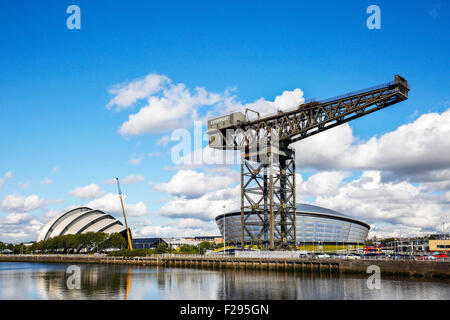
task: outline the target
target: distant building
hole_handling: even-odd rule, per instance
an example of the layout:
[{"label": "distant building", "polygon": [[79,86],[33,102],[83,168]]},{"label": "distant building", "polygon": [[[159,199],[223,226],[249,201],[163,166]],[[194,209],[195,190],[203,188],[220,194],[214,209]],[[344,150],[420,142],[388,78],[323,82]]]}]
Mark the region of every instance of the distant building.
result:
[{"label": "distant building", "polygon": [[450,250],[450,240],[429,240],[429,250],[432,251],[442,251],[449,252]]},{"label": "distant building", "polygon": [[161,243],[165,243],[168,244],[161,238],[141,238],[137,239],[132,239],[132,245],[133,249],[154,249],[158,247]]},{"label": "distant building", "polygon": [[164,240],[167,244],[169,246],[173,248],[173,249],[177,249],[179,247],[183,245],[197,246],[200,242],[195,240],[195,238],[164,238]]},{"label": "distant building", "polygon": [[[370,230],[370,226],[364,222],[333,210],[317,206],[306,204],[297,204],[296,209],[296,233],[297,245],[308,246],[309,250],[322,249],[323,246],[339,246],[359,245],[364,243]],[[241,239],[241,210],[218,215],[215,219],[222,236],[225,234],[225,239],[227,243],[240,243]],[[250,228],[253,234],[257,234],[261,232],[262,226],[261,220],[256,214],[251,213],[246,208],[244,211],[246,215],[250,215],[247,220],[249,223],[248,228]],[[248,244],[251,240],[250,235],[244,234],[244,242]]]},{"label": "distant building", "polygon": [[215,237],[214,240],[214,244],[216,245],[223,244],[224,242],[224,238],[222,237]]},{"label": "distant building", "polygon": [[196,236],[198,237],[194,237],[195,241],[204,242],[214,242],[216,239],[217,238],[221,237],[219,236]]},{"label": "distant building", "polygon": [[395,253],[406,254],[418,254],[425,253],[429,251],[429,244],[427,239],[399,239],[401,240],[396,240],[388,242],[383,246],[382,251],[387,251]]}]

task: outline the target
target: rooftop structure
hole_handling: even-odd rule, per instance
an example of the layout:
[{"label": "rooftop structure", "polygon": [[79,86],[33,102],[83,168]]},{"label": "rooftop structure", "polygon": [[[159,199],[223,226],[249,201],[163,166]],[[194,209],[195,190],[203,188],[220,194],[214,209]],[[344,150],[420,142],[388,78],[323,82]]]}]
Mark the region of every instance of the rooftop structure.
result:
[{"label": "rooftop structure", "polygon": [[68,211],[53,218],[47,223],[41,231],[37,240],[38,241],[46,240],[53,237],[62,235],[73,234],[77,234],[91,232],[120,233],[126,232],[126,229],[121,222],[114,217],[102,211],[93,209],[86,207],[79,207]]}]

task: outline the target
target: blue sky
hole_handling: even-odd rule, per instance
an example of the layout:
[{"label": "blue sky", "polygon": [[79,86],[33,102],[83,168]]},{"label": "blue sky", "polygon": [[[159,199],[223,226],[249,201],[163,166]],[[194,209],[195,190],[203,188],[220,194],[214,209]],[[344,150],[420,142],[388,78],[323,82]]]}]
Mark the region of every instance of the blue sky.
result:
[{"label": "blue sky", "polygon": [[[303,1],[165,1],[23,1],[5,2],[0,5],[0,91],[1,133],[0,155],[0,202],[10,195],[25,198],[35,195],[45,203],[33,210],[4,205],[0,209],[0,224],[14,226],[5,238],[14,241],[34,240],[39,221],[45,221],[45,214],[94,200],[87,198],[80,199],[68,193],[76,188],[96,183],[105,194],[117,192],[115,185],[102,183],[117,176],[124,178],[132,174],[143,176],[145,180],[123,185],[129,204],[145,203],[147,213],[131,218],[131,225],[137,230],[150,226],[164,229],[147,228],[147,236],[163,229],[165,235],[184,228],[180,221],[187,221],[186,233],[218,233],[213,223],[208,227],[205,215],[189,214],[174,219],[161,214],[161,207],[175,196],[190,200],[201,195],[171,194],[156,190],[154,186],[171,180],[179,171],[170,162],[170,143],[166,145],[156,143],[164,136],[170,135],[174,128],[129,136],[117,132],[124,122],[146,104],[146,99],[135,101],[130,107],[116,112],[105,107],[114,96],[110,89],[140,80],[151,74],[166,75],[173,84],[183,84],[191,93],[199,86],[210,92],[225,95],[228,89],[241,106],[262,99],[272,101],[284,92],[300,88],[306,98],[326,98],[393,80],[394,73],[407,78],[411,88],[409,100],[351,123],[353,145],[363,144],[373,137],[380,137],[427,114],[442,116],[450,106],[449,87],[449,4],[442,0],[427,1]],[[395,176],[395,183],[407,182],[416,187],[429,183],[430,177],[412,179],[414,169],[384,168],[373,165],[332,168],[310,163],[297,169],[305,181],[321,171],[346,172],[340,186],[356,181],[368,169]],[[386,219],[375,214],[364,217],[374,224],[389,225],[389,232],[403,225],[415,232],[418,227],[401,213],[398,217]],[[440,206],[435,218],[449,216],[444,198],[429,200],[427,194],[448,193],[447,187],[439,185],[426,190],[427,206]],[[368,30],[366,7],[375,3],[381,8],[381,30]],[[73,3],[81,8],[81,30],[68,30],[66,8]],[[306,190],[303,198],[345,210],[335,198],[318,199]],[[448,168],[437,163],[424,165],[428,171],[441,170],[438,183],[444,183]],[[449,151],[435,140],[435,150],[445,159]],[[204,229],[190,229],[200,216]],[[138,165],[130,164],[130,159],[143,157]],[[205,172],[206,167],[192,169],[198,173]],[[357,215],[359,211],[355,207],[347,213]],[[208,105],[200,112],[216,110]],[[33,229],[25,228],[32,222],[37,226]],[[424,159],[415,153],[417,163]],[[18,186],[28,182],[28,188]],[[192,123],[184,127],[192,130]],[[47,178],[50,184],[41,183]]]}]

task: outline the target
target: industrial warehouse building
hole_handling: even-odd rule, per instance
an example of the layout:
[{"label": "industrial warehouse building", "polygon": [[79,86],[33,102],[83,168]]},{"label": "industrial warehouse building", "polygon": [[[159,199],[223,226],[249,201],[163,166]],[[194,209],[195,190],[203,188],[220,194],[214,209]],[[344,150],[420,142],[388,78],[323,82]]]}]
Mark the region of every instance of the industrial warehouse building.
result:
[{"label": "industrial warehouse building", "polygon": [[89,232],[104,232],[109,234],[114,233],[120,233],[125,236],[126,234],[126,228],[121,222],[112,216],[102,211],[93,209],[86,207],[78,207],[53,218],[44,226],[37,240],[38,241],[46,240],[50,238],[62,235],[86,233]]},{"label": "industrial warehouse building", "polygon": [[[363,244],[367,236],[370,229],[369,225],[365,223],[338,212],[321,207],[307,204],[297,204],[296,209],[296,235],[297,245],[302,246],[310,246],[305,249],[314,249],[321,246],[331,245],[342,247],[343,245],[347,247],[353,245]],[[241,235],[241,211],[231,212],[216,217],[216,222],[221,233],[224,235],[224,215],[226,220],[225,231],[226,243],[240,243]],[[250,224],[246,227],[251,229],[254,234],[258,234],[262,227],[261,221],[255,213],[247,221],[254,224]],[[243,241],[250,243],[250,237],[246,234]]]}]

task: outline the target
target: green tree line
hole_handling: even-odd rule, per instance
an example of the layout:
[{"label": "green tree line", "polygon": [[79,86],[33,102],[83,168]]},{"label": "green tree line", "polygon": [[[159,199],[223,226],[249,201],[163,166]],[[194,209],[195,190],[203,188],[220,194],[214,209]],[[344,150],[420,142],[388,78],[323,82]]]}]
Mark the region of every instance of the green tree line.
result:
[{"label": "green tree line", "polygon": [[144,249],[126,250],[127,244],[125,239],[118,233],[109,234],[100,232],[99,233],[91,232],[73,235],[64,235],[37,242],[34,242],[26,247],[23,243],[19,244],[6,244],[0,241],[0,252],[5,249],[9,249],[15,254],[50,253],[80,253],[81,251],[94,252],[101,252],[109,248],[115,248],[120,250],[109,252],[110,256],[143,256],[168,253],[179,254],[203,254],[208,250],[215,249],[222,246],[205,241],[198,244],[200,245],[189,245],[185,244],[174,249],[163,242],[155,249]]},{"label": "green tree line", "polygon": [[217,246],[209,242],[206,241],[199,243],[199,245],[189,245],[185,244],[177,248],[173,248],[169,246],[164,242],[160,243],[157,248],[151,249],[139,249],[129,250],[125,249],[118,251],[114,251],[107,254],[113,256],[122,256],[126,257],[135,256],[149,256],[155,254],[163,254],[167,253],[178,254],[204,254],[208,250],[215,249],[222,246],[217,244]]},{"label": "green tree line", "polygon": [[84,249],[88,252],[100,252],[110,248],[114,248],[121,249],[126,247],[126,242],[123,236],[118,233],[109,234],[101,232],[87,232],[89,233],[63,235],[33,243],[29,246],[25,246],[24,244],[16,244],[18,245],[0,243],[0,251],[7,249],[11,250],[15,254],[46,253],[79,253]]}]

